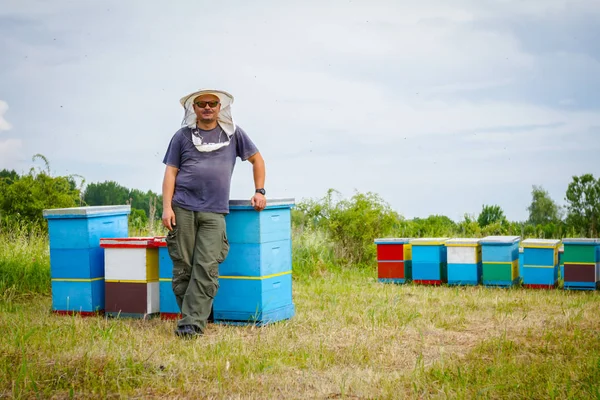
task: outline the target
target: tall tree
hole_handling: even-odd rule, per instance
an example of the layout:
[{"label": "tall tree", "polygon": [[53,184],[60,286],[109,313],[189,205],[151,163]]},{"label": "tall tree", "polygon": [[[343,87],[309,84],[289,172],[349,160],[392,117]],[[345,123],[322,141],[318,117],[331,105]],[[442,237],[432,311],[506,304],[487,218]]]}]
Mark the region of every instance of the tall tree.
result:
[{"label": "tall tree", "polygon": [[15,170],[10,170],[4,169],[0,171],[0,180],[5,180],[6,183],[11,184],[18,179],[19,179],[19,175],[18,174]]},{"label": "tall tree", "polygon": [[74,207],[78,205],[79,199],[79,190],[72,188],[67,177],[52,177],[43,172],[36,174],[32,171],[27,175],[22,176],[12,184],[8,184],[5,180],[0,180],[0,216],[5,222],[12,221],[20,221],[42,225],[43,223],[43,210],[53,208]]},{"label": "tall tree", "polygon": [[573,175],[573,180],[568,186],[566,194],[567,207],[568,211],[567,222],[568,226],[576,232],[581,235],[593,237],[597,237],[598,233],[600,217],[600,179],[596,180],[592,174],[585,174],[578,177]]},{"label": "tall tree", "polygon": [[545,225],[552,222],[556,222],[561,219],[560,212],[560,208],[551,198],[548,192],[541,187],[534,185],[532,191],[532,200],[531,205],[527,208],[529,212],[529,218],[527,222],[534,225]]},{"label": "tall tree", "polygon": [[107,181],[100,183],[92,183],[87,186],[83,198],[86,204],[91,206],[106,205],[121,205],[128,204],[130,200],[129,194],[130,190],[114,181]]},{"label": "tall tree", "polygon": [[507,221],[503,211],[500,206],[496,205],[484,205],[481,212],[478,217],[478,223],[481,228],[483,228],[489,225],[497,222],[501,224],[505,223]]}]

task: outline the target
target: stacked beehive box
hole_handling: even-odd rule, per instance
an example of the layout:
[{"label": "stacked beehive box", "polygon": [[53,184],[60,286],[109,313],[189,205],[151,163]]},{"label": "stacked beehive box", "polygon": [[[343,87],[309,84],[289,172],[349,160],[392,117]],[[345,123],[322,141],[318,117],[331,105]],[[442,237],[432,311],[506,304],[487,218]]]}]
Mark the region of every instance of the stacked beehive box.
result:
[{"label": "stacked beehive box", "polygon": [[162,319],[176,319],[180,318],[180,310],[175,296],[172,287],[173,267],[173,263],[169,255],[165,237],[156,237],[154,240],[155,245],[158,249],[159,288],[160,296],[160,300],[159,304],[160,310],[160,315]]},{"label": "stacked beehive box", "polygon": [[128,235],[128,215],[130,211],[130,206],[94,206],[44,210],[43,215],[48,221],[50,248],[50,263],[52,291],[52,310],[57,313],[71,313],[76,312],[85,315],[91,315],[104,310],[105,299],[104,284],[105,271],[104,266],[104,253],[100,245],[100,237],[120,237]]},{"label": "stacked beehive box", "polygon": [[154,238],[132,238],[123,238],[101,239],[100,246],[105,250],[105,311],[107,315],[138,318],[146,318],[159,314],[158,250],[154,243]]},{"label": "stacked beehive box", "polygon": [[594,238],[582,239],[563,239],[564,249],[563,259],[564,265],[564,288],[575,290],[595,290],[598,286],[600,282],[600,239]]},{"label": "stacked beehive box", "polygon": [[260,212],[255,211],[248,200],[230,200],[230,212],[226,217],[227,234],[230,245],[229,254],[220,266],[219,287],[213,306],[214,321],[224,323],[249,323],[262,325],[292,317],[296,313],[292,298],[291,220],[291,209],[295,203],[293,199],[269,200],[266,208]]},{"label": "stacked beehive box", "polygon": [[482,277],[483,284],[487,286],[511,287],[519,282],[519,248],[520,236],[489,236],[481,240],[483,268]]},{"label": "stacked beehive box", "polygon": [[412,269],[413,281],[418,284],[435,285],[440,285],[447,282],[447,251],[445,244],[448,238],[421,238],[409,240],[412,248]]},{"label": "stacked beehive box", "polygon": [[374,240],[377,247],[378,281],[386,283],[405,283],[412,279],[412,255],[411,246],[408,239],[404,238],[382,238]]},{"label": "stacked beehive box", "polygon": [[536,239],[526,239],[522,243],[524,249],[523,258],[523,272],[522,277],[524,286],[531,288],[544,288],[555,287],[558,282],[558,273],[559,265],[558,256],[559,240]]},{"label": "stacked beehive box", "polygon": [[448,240],[445,244],[447,248],[447,255],[448,283],[454,285],[477,285],[481,283],[482,269],[482,253],[479,239],[465,239],[458,238]]}]

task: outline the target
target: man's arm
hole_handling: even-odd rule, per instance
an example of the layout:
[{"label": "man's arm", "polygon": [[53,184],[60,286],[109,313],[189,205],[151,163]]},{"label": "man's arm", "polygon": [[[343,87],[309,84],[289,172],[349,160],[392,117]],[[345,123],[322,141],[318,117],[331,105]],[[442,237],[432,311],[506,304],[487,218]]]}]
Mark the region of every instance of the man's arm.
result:
[{"label": "man's arm", "polygon": [[167,165],[165,171],[163,182],[162,190],[163,200],[163,212],[162,221],[164,225],[170,232],[176,224],[175,216],[174,212],[172,208],[172,200],[174,192],[175,186],[175,182],[178,171],[178,169],[174,167]]},{"label": "man's arm", "polygon": [[[265,163],[263,158],[261,154],[258,152],[247,159],[253,166],[253,174],[255,186],[255,189],[264,188],[265,178],[266,173],[265,168]],[[259,193],[255,193],[251,200],[251,205],[258,211],[262,211],[266,206],[266,197]]]}]

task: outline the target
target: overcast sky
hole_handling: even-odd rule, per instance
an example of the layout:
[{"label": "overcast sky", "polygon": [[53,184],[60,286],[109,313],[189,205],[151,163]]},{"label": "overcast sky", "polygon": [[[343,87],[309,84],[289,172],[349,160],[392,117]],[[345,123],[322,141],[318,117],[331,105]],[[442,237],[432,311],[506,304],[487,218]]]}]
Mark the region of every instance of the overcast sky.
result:
[{"label": "overcast sky", "polygon": [[[499,204],[511,220],[526,220],[532,184],[541,185],[562,205],[571,176],[590,172],[600,178],[600,1],[529,0],[329,1],[160,1],[64,1],[0,0],[0,167],[25,172],[33,165],[32,156],[39,152],[49,159],[53,174],[82,174],[88,183],[112,180],[129,187],[160,192],[164,167],[162,160],[169,141],[181,124],[183,112],[178,99],[197,89],[207,87],[225,89],[234,95],[233,116],[259,148],[266,161],[268,198],[318,198],[332,187],[349,197],[356,191],[377,193],[405,218],[444,214],[458,221],[466,213],[478,214],[483,204]],[[232,198],[250,198],[254,189],[250,164],[238,162],[232,185]]]}]

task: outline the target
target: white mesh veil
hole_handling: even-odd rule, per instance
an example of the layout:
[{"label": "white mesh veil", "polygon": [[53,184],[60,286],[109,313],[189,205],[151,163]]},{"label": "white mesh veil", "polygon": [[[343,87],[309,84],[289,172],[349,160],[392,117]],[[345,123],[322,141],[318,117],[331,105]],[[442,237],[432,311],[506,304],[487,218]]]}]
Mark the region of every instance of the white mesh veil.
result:
[{"label": "white mesh veil", "polygon": [[193,107],[193,102],[198,96],[206,94],[211,94],[218,97],[221,104],[219,115],[217,119],[218,124],[222,130],[227,136],[227,142],[217,143],[203,144],[201,139],[197,138],[193,133],[192,137],[195,147],[200,151],[205,152],[209,152],[217,150],[222,147],[229,145],[229,140],[234,133],[236,128],[231,112],[231,106],[234,102],[234,98],[231,94],[221,90],[206,89],[202,89],[185,96],[179,100],[184,109],[184,117],[182,122],[182,126],[187,126],[193,130],[197,129],[196,123],[197,117]]}]

